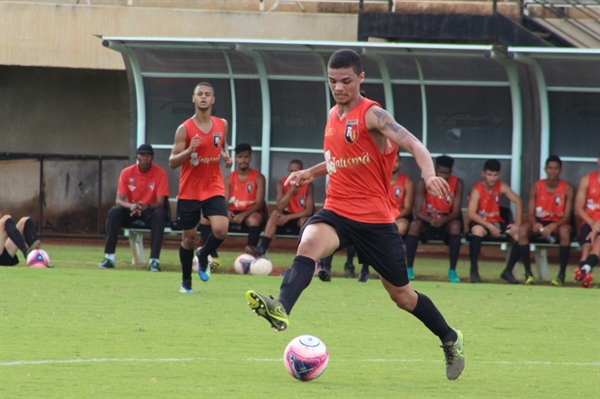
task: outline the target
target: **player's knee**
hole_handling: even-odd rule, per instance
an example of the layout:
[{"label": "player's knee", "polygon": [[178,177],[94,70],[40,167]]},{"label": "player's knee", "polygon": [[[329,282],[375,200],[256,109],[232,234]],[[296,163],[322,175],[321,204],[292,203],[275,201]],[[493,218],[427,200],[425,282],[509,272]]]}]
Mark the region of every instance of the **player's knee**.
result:
[{"label": "player's knee", "polygon": [[413,311],[416,305],[416,300],[407,292],[401,291],[401,292],[393,293],[395,294],[390,296],[392,300],[399,308],[408,311]]},{"label": "player's knee", "polygon": [[563,225],[559,227],[559,236],[562,238],[566,238],[570,239],[571,237],[572,231],[572,227],[569,225]]},{"label": "player's knee", "polygon": [[472,235],[481,237],[485,236],[487,232],[486,231],[484,227],[480,225],[476,225],[472,227],[471,230]]},{"label": "player's knee", "polygon": [[261,214],[257,213],[252,213],[246,220],[246,222],[247,226],[252,227],[256,227],[261,225],[263,218]]},{"label": "player's knee", "polygon": [[193,249],[194,247],[195,239],[195,235],[193,234],[187,234],[182,236],[182,244],[183,248],[189,249]]}]

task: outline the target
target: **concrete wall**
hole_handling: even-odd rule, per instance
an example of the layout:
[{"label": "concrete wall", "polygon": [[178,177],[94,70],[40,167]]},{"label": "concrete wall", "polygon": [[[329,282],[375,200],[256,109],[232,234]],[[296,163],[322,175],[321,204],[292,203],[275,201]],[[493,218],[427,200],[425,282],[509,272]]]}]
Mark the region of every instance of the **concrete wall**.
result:
[{"label": "concrete wall", "polygon": [[354,41],[357,37],[357,15],[278,12],[238,12],[152,8],[64,4],[29,3],[2,1],[0,8],[0,65],[15,65],[124,70],[123,60],[117,52],[104,48],[96,35],[129,36],[178,37],[236,38]]}]

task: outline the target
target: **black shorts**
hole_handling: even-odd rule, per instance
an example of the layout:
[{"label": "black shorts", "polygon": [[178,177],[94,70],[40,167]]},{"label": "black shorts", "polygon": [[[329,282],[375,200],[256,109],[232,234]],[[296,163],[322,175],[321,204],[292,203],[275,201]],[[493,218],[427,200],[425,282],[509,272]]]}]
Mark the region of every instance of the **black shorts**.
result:
[{"label": "black shorts", "polygon": [[592,231],[591,227],[589,224],[585,223],[581,226],[581,231],[579,239],[580,246],[587,243],[590,244],[591,242],[587,237]]},{"label": "black shorts", "polygon": [[[276,234],[287,235],[299,235],[301,229],[301,225],[299,228],[298,223],[299,218],[295,218],[290,220],[283,225],[276,228]],[[285,215],[289,215],[289,212],[285,211],[283,211],[284,216]]]},{"label": "black shorts", "polygon": [[207,217],[216,215],[221,216],[228,217],[227,206],[224,196],[214,196],[203,201],[191,200],[177,200],[177,219],[176,223],[179,228],[183,230],[189,230],[197,227],[202,216]]},{"label": "black shorts", "polygon": [[300,231],[299,241],[307,225],[318,223],[325,223],[333,227],[336,231],[341,245],[335,251],[351,245],[355,246],[360,264],[366,263],[372,266],[379,275],[396,287],[401,287],[409,284],[406,268],[404,247],[395,223],[381,224],[370,224],[358,222],[338,215],[330,210],[322,209],[309,218]]},{"label": "black shorts", "polygon": [[[498,238],[501,238],[506,239],[507,237],[506,231],[507,229],[508,223],[504,222],[489,222],[494,225],[499,229],[501,233],[501,237]],[[484,228],[487,232],[485,236],[483,236],[484,239],[489,238],[497,238],[491,236],[489,230],[484,226],[478,223],[474,222],[470,222],[469,225],[469,232],[471,232],[472,227],[478,225]]]},{"label": "black shorts", "polygon": [[0,266],[13,266],[18,264],[19,260],[16,254],[14,255],[16,256],[11,256],[5,248],[2,253],[0,255]]},{"label": "black shorts", "polygon": [[[229,225],[228,231],[231,232],[238,233],[236,232],[244,233],[248,233],[248,227],[246,224],[247,217],[239,224],[234,224],[230,222]],[[265,219],[263,214],[263,221],[262,221],[260,226],[261,230],[263,230],[266,223]],[[239,214],[243,212],[245,211],[230,211],[235,215]],[[257,212],[261,213],[262,216],[262,212]]]},{"label": "black shorts", "polygon": [[[423,228],[419,235],[419,239],[424,245],[430,240],[439,240],[443,241],[446,246],[449,242],[449,234],[447,230],[448,225],[452,220],[439,227],[434,227],[429,223],[421,220]],[[463,226],[463,221],[461,217],[457,219],[460,223],[460,227],[459,231],[462,232],[464,231]]]}]

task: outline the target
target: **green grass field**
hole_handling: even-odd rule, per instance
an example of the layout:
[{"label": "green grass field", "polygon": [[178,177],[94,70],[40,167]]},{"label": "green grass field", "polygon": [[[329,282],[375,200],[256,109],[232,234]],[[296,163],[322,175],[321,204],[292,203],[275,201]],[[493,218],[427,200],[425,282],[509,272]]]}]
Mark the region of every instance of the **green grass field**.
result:
[{"label": "green grass field", "polygon": [[[466,369],[458,381],[446,381],[442,351],[436,338],[414,317],[394,307],[379,282],[373,278],[366,284],[338,277],[328,284],[315,279],[293,310],[289,331],[276,333],[247,307],[243,293],[250,288],[275,295],[281,278],[215,274],[207,284],[194,279],[195,295],[180,295],[177,250],[165,250],[160,259],[165,272],[155,274],[119,261],[116,270],[98,270],[97,265],[102,258],[102,248],[45,246],[56,268],[44,270],[21,267],[0,267],[0,398],[164,398],[187,397],[226,398],[584,398],[600,397],[600,289],[494,284],[450,284],[443,281],[414,281],[415,288],[431,297],[450,323],[465,334]],[[293,380],[286,372],[281,359],[286,344],[297,335],[312,334],[323,340],[330,351],[329,367],[320,378],[307,384]],[[418,267],[432,275],[444,276],[447,260],[419,260]],[[482,277],[489,282],[497,277],[502,264],[482,263]],[[292,255],[272,255],[275,264],[283,266],[291,261]],[[237,254],[225,253],[220,256],[229,264]],[[334,266],[341,270],[342,256],[337,256]],[[116,255],[123,258],[130,254],[121,248]]]}]

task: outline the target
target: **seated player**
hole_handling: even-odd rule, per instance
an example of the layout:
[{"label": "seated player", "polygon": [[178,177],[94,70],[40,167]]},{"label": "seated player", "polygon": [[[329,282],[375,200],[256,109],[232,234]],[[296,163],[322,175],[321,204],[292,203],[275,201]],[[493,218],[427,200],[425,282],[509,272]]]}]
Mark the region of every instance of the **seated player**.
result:
[{"label": "seated player", "polygon": [[435,172],[437,177],[441,177],[449,183],[450,189],[443,198],[436,198],[427,191],[423,178],[418,182],[415,190],[414,211],[414,220],[410,223],[406,240],[407,271],[410,280],[414,280],[413,264],[420,236],[423,240],[432,239],[442,239],[449,247],[449,258],[450,264],[448,272],[448,280],[453,283],[459,283],[461,279],[457,276],[456,267],[460,251],[462,228],[462,217],[461,208],[464,186],[462,180],[452,175],[452,169],[455,159],[446,155],[436,157]]},{"label": "seated player", "polygon": [[506,270],[500,276],[511,284],[519,282],[512,276],[512,270],[518,259],[523,259],[524,268],[528,268],[530,264],[530,251],[529,242],[532,237],[542,237],[549,242],[559,241],[559,261],[560,269],[557,277],[552,280],[552,286],[563,286],[570,253],[570,246],[572,234],[571,216],[573,208],[574,189],[569,183],[559,178],[562,168],[562,162],[558,156],[553,155],[546,160],[545,167],[547,178],[538,180],[530,186],[528,197],[527,220],[520,226],[518,234],[519,239],[518,244],[511,252]]},{"label": "seated player", "polygon": [[[314,212],[314,187],[312,183],[299,187],[293,187],[289,185],[283,185],[287,178],[287,176],[282,178],[277,182],[276,191],[277,209],[270,214],[266,225],[260,247],[253,246],[249,244],[245,251],[255,257],[264,256],[275,234],[283,234],[288,233],[298,234],[301,227],[304,223]],[[296,171],[302,170],[304,164],[299,160],[295,159],[289,162],[288,171],[288,176]]]},{"label": "seated player", "polygon": [[591,272],[593,267],[598,262],[598,255],[594,253],[592,246],[596,243],[598,233],[600,233],[600,152],[597,161],[599,169],[584,176],[580,180],[575,200],[575,212],[583,221],[581,226],[580,241],[582,248],[581,262],[575,272],[574,277],[575,282],[582,282],[582,287],[590,289],[593,276]]},{"label": "seated player", "polygon": [[[481,180],[474,185],[469,195],[468,210],[468,216],[470,220],[469,229],[472,235],[469,248],[471,265],[470,272],[470,279],[472,283],[482,283],[478,271],[478,260],[481,250],[482,241],[488,237],[498,238],[505,233],[516,241],[522,213],[522,202],[519,196],[512,190],[508,184],[500,180],[501,163],[497,160],[491,159],[484,163]],[[506,196],[516,207],[516,219],[514,223],[510,224],[502,218],[500,211],[501,195]],[[505,279],[513,278],[511,272],[505,272],[500,276]],[[526,281],[529,285],[533,280],[530,270],[526,277]],[[508,273],[508,277],[503,276]]]},{"label": "seated player", "polygon": [[23,217],[16,224],[10,215],[0,215],[0,266],[13,266],[18,264],[19,260],[16,252],[20,249],[26,261],[28,255],[31,251],[40,247],[40,242],[38,238],[34,223],[29,217]]},{"label": "seated player", "polygon": [[[229,232],[239,232],[248,231],[247,246],[257,246],[264,223],[265,195],[265,177],[257,170],[250,167],[252,159],[252,150],[250,144],[240,143],[235,148],[235,157],[236,169],[224,180],[225,196],[228,205],[229,225]],[[202,217],[199,228],[204,242],[211,231],[209,219]],[[213,265],[217,270],[220,266],[217,250],[210,254],[213,258]]]},{"label": "seated player", "polygon": [[115,267],[115,252],[118,239],[118,232],[121,227],[134,220],[142,220],[151,226],[151,249],[148,270],[155,272],[160,272],[159,260],[164,234],[164,228],[167,222],[167,212],[164,206],[169,196],[169,190],[168,177],[166,171],[158,165],[153,164],[154,154],[152,146],[148,144],[143,144],[138,147],[136,154],[137,163],[122,170],[119,179],[115,206],[111,208],[107,216],[106,225],[105,250],[105,258],[97,267],[104,269],[111,269]]}]

